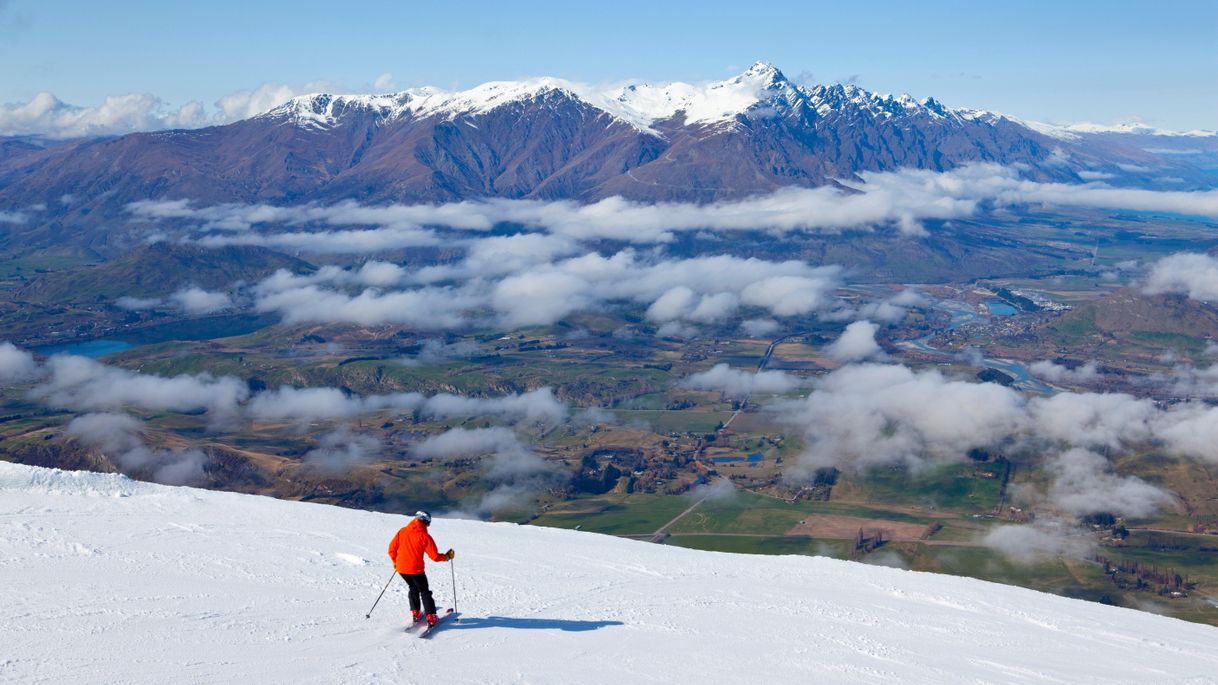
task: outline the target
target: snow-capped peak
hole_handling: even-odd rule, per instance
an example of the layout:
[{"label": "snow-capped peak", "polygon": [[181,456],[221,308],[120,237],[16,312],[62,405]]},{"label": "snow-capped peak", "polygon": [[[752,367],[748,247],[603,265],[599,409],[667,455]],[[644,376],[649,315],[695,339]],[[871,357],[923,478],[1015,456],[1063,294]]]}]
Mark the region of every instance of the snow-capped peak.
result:
[{"label": "snow-capped peak", "polygon": [[772,65],[759,61],[743,73],[730,79],[697,85],[679,82],[656,85],[646,84],[633,84],[618,89],[612,99],[617,106],[615,114],[651,124],[683,114],[685,125],[714,125],[731,122],[760,103],[796,107],[806,99],[805,94]]},{"label": "snow-capped peak", "polygon": [[661,84],[637,83],[602,88],[551,77],[489,82],[464,91],[449,91],[428,87],[381,95],[345,95],[315,94],[298,97],[269,113],[273,116],[288,116],[301,125],[324,127],[334,124],[345,112],[364,111],[385,118],[438,116],[448,118],[486,114],[500,107],[554,93],[589,105],[640,131],[658,135],[654,125],[681,116],[684,125],[717,127],[734,123],[739,116],[762,110],[767,116],[800,113],[805,107],[824,115],[836,110],[859,109],[879,118],[923,113],[935,117],[953,117],[958,114],[930,98],[919,102],[909,95],[891,96],[872,93],[849,83],[805,88],[791,83],[776,66],[758,61],[742,73],[726,80],[701,83],[670,82]]}]

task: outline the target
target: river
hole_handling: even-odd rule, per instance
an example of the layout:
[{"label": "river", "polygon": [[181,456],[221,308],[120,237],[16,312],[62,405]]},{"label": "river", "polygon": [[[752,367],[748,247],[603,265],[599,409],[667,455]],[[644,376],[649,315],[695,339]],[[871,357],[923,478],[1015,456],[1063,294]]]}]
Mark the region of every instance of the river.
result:
[{"label": "river", "polygon": [[[1035,378],[1025,366],[1013,360],[984,357],[981,360],[982,366],[1003,372],[1014,378],[1013,386],[1023,391],[1046,395],[1053,395],[1057,392],[1053,387]],[[935,307],[950,314],[949,329],[954,330],[966,324],[981,320],[982,316],[966,303],[957,301],[946,300],[935,303]],[[933,334],[916,340],[899,342],[900,346],[934,356],[949,358],[954,357],[931,346],[928,342],[934,337]],[[997,315],[1009,315],[1004,312]]]}]

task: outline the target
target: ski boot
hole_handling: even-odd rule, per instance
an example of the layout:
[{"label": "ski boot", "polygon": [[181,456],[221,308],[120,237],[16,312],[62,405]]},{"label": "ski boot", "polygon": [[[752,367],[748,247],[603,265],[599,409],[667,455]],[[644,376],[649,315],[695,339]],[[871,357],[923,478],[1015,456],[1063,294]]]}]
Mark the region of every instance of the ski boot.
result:
[{"label": "ski boot", "polygon": [[418,623],[423,617],[423,613],[419,610],[411,610],[412,619],[412,623]]},{"label": "ski boot", "polygon": [[426,620],[429,626],[434,626],[440,621],[436,613],[432,613],[426,616]]}]

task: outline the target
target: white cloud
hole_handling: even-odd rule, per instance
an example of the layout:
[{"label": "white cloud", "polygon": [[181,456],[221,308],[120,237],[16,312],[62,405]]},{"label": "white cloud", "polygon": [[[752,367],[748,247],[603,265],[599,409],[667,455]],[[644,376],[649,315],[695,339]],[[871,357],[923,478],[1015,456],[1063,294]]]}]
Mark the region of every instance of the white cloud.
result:
[{"label": "white cloud", "polygon": [[247,404],[247,416],[262,421],[287,420],[298,421],[343,419],[385,411],[410,412],[417,411],[429,418],[496,416],[509,421],[552,426],[564,422],[568,412],[566,405],[557,400],[549,387],[524,393],[492,398],[473,398],[444,393],[428,397],[414,392],[363,396],[345,393],[334,387],[295,388],[285,386],[260,393]]},{"label": "white cloud", "polygon": [[[734,315],[742,304],[763,307],[778,317],[805,314],[830,305],[842,271],[838,266],[814,267],[798,261],[773,262],[720,255],[687,259],[656,260],[627,249],[607,257],[594,252],[554,262],[543,261],[563,246],[531,241],[510,243],[520,249],[517,260],[506,260],[515,271],[498,271],[502,278],[494,280],[467,263],[404,275],[407,281],[470,278],[452,285],[385,291],[373,287],[356,294],[323,286],[355,287],[361,280],[335,267],[325,267],[315,274],[300,277],[281,270],[255,287],[259,311],[279,311],[290,324],[303,321],[348,322],[369,325],[396,323],[435,330],[462,326],[479,317],[493,316],[505,327],[551,324],[577,311],[593,310],[615,303],[633,303],[648,307],[650,319],[663,323],[674,321],[713,323]],[[486,262],[479,244],[474,244],[474,266]]]},{"label": "white cloud", "polygon": [[188,287],[172,294],[169,299],[177,304],[180,309],[188,315],[197,316],[209,314],[224,310],[232,306],[232,300],[227,294],[220,292],[209,292],[197,287]]},{"label": "white cloud", "polygon": [[910,309],[920,309],[928,307],[932,304],[931,299],[910,287],[888,298],[875,302],[871,302],[861,306],[854,314],[859,317],[888,324],[894,324],[902,322]]},{"label": "white cloud", "polygon": [[568,407],[555,397],[551,388],[546,387],[524,393],[492,398],[473,398],[444,393],[429,397],[421,409],[424,415],[441,418],[460,416],[474,417],[488,415],[498,416],[510,421],[547,426],[554,426],[564,422],[568,413]]},{"label": "white cloud", "polygon": [[285,420],[303,421],[310,420],[330,420],[348,418],[387,410],[412,411],[420,406],[426,398],[417,392],[362,396],[346,394],[337,388],[327,387],[296,388],[284,386],[277,389],[265,391],[255,395],[246,408],[247,415],[256,420],[266,421]]},{"label": "white cloud", "polygon": [[1048,460],[1046,469],[1052,479],[1048,494],[1054,505],[1065,512],[1078,516],[1099,512],[1110,512],[1118,515],[1139,518],[1149,516],[1175,501],[1169,493],[1136,477],[1123,477],[1114,473],[1107,459],[1101,455],[1086,449],[1076,448],[1063,452]]},{"label": "white cloud", "polygon": [[676,321],[672,321],[664,324],[656,329],[655,337],[662,338],[670,338],[680,340],[689,340],[697,337],[699,332],[697,327]]},{"label": "white cloud", "polygon": [[1175,453],[1218,464],[1218,408],[1207,406],[1203,404],[1190,404],[1176,410],[1159,416],[1156,428],[1157,436],[1164,441],[1169,450]]},{"label": "white cloud", "polygon": [[256,116],[288,101],[293,97],[318,90],[317,83],[307,84],[304,88],[298,89],[283,84],[265,83],[251,90],[241,90],[222,97],[215,104],[218,111],[214,117],[216,122],[231,122]]},{"label": "white cloud", "polygon": [[1053,383],[1084,383],[1094,381],[1099,377],[1097,363],[1092,360],[1079,367],[1072,368],[1046,360],[1032,363],[1028,368],[1036,376]]},{"label": "white cloud", "polygon": [[1218,408],[1195,402],[1158,407],[1153,401],[1124,394],[1062,392],[1050,397],[1030,397],[1002,385],[949,379],[937,371],[916,372],[903,366],[874,364],[848,365],[813,381],[814,391],[804,399],[777,402],[767,407],[781,421],[802,431],[807,446],[796,467],[788,474],[799,479],[824,466],[908,465],[917,468],[930,461],[963,459],[971,448],[994,448],[1037,453],[1064,452],[1076,447],[1094,450],[1125,450],[1158,444],[1165,452],[1218,464]]},{"label": "white cloud", "polygon": [[692,488],[685,495],[691,499],[718,502],[731,501],[737,498],[739,491],[730,478],[720,478],[714,481]]},{"label": "white cloud", "polygon": [[322,435],[318,440],[318,446],[304,455],[304,462],[324,472],[333,473],[343,473],[354,467],[370,463],[380,453],[382,446],[379,440],[369,435],[355,432],[348,426],[342,426],[336,430]]},{"label": "white cloud", "polygon": [[488,480],[493,484],[491,490],[479,498],[477,502],[465,503],[462,513],[479,516],[518,506],[539,490],[560,483],[565,477],[564,471],[523,445],[513,431],[501,427],[475,429],[453,428],[441,434],[427,438],[413,447],[414,453],[421,457],[445,460],[459,458],[484,457],[483,470]]},{"label": "white cloud", "polygon": [[1161,414],[1152,401],[1118,393],[1076,393],[1064,392],[1048,397],[1037,397],[1030,400],[1027,407],[1029,429],[1033,435],[1065,444],[1087,447],[1102,447],[1116,449],[1147,441],[1154,435],[1155,423]]},{"label": "white cloud", "polygon": [[682,380],[681,385],[694,389],[718,391],[729,397],[745,397],[755,393],[780,394],[801,386],[801,380],[782,371],[767,371],[753,372],[734,369],[725,363],[721,363],[704,372],[694,374]]},{"label": "white cloud", "polygon": [[1143,290],[1149,294],[1178,293],[1200,301],[1213,301],[1218,299],[1218,260],[1206,254],[1192,253],[1178,253],[1159,260],[1152,268]]},{"label": "white cloud", "polygon": [[550,264],[557,258],[584,252],[577,242],[565,236],[559,236],[543,233],[523,233],[510,236],[493,236],[465,242],[466,254],[462,261],[454,265],[441,265],[424,267],[412,276],[417,283],[432,283],[447,280],[466,280],[477,277],[490,278],[529,271],[532,267]]},{"label": "white cloud", "polygon": [[1170,387],[1172,395],[1180,398],[1203,399],[1218,397],[1218,364],[1203,368],[1198,368],[1188,365],[1180,365],[1172,369],[1170,374],[1155,379]]},{"label": "white cloud", "polygon": [[373,83],[373,90],[378,93],[395,92],[399,90],[396,84],[392,73],[386,72],[378,76]]},{"label": "white cloud", "polygon": [[[351,201],[330,205],[285,206],[225,204],[199,208],[184,200],[150,200],[132,203],[128,208],[137,218],[176,219],[213,233],[198,239],[205,245],[257,244],[317,252],[356,253],[443,242],[431,228],[481,232],[505,222],[531,227],[574,241],[608,239],[640,244],[669,243],[678,232],[837,232],[889,226],[908,236],[924,236],[923,221],[969,217],[984,209],[1028,205],[1140,210],[1218,217],[1218,191],[1173,192],[1111,187],[1102,183],[1066,184],[1022,180],[1017,169],[988,164],[973,164],[945,172],[906,169],[894,172],[861,172],[862,184],[853,184],[849,193],[830,186],[814,188],[786,187],[769,195],[710,203],[641,203],[614,197],[589,204],[566,201],[490,199],[433,205],[364,206]],[[308,229],[286,232],[271,229],[286,226]]]},{"label": "white cloud", "polygon": [[838,339],[826,348],[826,354],[832,359],[839,362],[847,362],[858,361],[883,355],[882,350],[875,340],[875,335],[880,326],[869,321],[857,321],[848,325]]},{"label": "white cloud", "polygon": [[144,93],[107,96],[101,105],[81,107],[65,103],[49,92],[41,92],[26,102],[0,104],[0,135],[40,135],[52,138],[69,138],[123,134],[134,132],[182,128],[188,129],[227,123],[261,114],[297,95],[331,89],[334,84],[318,81],[296,88],[281,84],[268,83],[251,90],[242,90],[220,98],[211,109],[196,100],[175,108],[156,96]]},{"label": "white cloud", "polygon": [[102,413],[92,413],[74,417],[64,431],[90,447],[101,450],[124,473],[149,477],[154,481],[173,485],[196,484],[204,480],[204,468],[208,461],[207,455],[199,449],[176,450],[156,449],[146,446],[141,436],[143,425],[139,420],[124,414]]},{"label": "white cloud", "polygon": [[917,373],[900,365],[860,364],[843,367],[814,381],[814,391],[807,398],[775,404],[780,419],[802,430],[808,443],[795,477],[825,466],[846,465],[906,464],[917,467],[927,459],[960,459],[972,448],[992,445],[1017,432],[1024,421],[1023,398],[1017,391],[997,385],[950,380],[937,371]]},{"label": "white cloud", "polygon": [[741,327],[749,337],[759,338],[768,337],[779,330],[780,325],[776,320],[770,319],[749,319],[741,322]]},{"label": "white cloud", "polygon": [[172,128],[191,128],[206,125],[207,121],[199,104],[193,102],[173,110],[157,97],[146,94],[132,94],[107,97],[101,105],[94,107],[77,107],[64,103],[50,93],[42,92],[27,102],[0,105],[0,135],[19,135],[30,134],[43,135],[53,138],[68,138],[120,134],[136,131]]},{"label": "white cloud", "polygon": [[288,324],[307,322],[353,323],[365,325],[404,324],[425,330],[435,330],[460,327],[466,323],[464,312],[478,308],[486,298],[468,290],[447,288],[427,288],[410,291],[394,291],[382,293],[379,289],[368,289],[354,296],[312,285],[281,291],[263,292],[256,301],[256,309],[263,312],[278,312]]},{"label": "white cloud", "polygon": [[1095,542],[1079,528],[1069,526],[1060,521],[1048,520],[1039,520],[1033,524],[997,526],[981,539],[982,544],[998,551],[1016,563],[1029,564],[1050,560],[1062,556],[1079,559],[1089,558]]},{"label": "white cloud", "polygon": [[142,374],[106,365],[85,357],[57,355],[46,361],[47,379],[31,390],[31,396],[55,407],[83,410],[110,410],[131,407],[152,411],[169,411],[186,412],[207,410],[215,420],[225,420],[234,416],[240,403],[248,397],[249,392],[245,383],[234,377],[216,377],[206,374],[166,377]]},{"label": "white cloud", "polygon": [[449,459],[483,455],[503,451],[516,452],[521,446],[515,433],[509,429],[501,427],[477,428],[476,429],[454,428],[427,438],[412,447],[412,453],[424,458]]},{"label": "white cloud", "polygon": [[38,375],[39,369],[31,353],[20,349],[8,341],[0,343],[0,387],[6,384],[17,383],[29,380]]},{"label": "white cloud", "polygon": [[491,302],[506,326],[515,327],[553,323],[576,311],[590,309],[595,303],[592,284],[574,273],[552,269],[544,272],[530,272],[509,276],[495,286]]}]

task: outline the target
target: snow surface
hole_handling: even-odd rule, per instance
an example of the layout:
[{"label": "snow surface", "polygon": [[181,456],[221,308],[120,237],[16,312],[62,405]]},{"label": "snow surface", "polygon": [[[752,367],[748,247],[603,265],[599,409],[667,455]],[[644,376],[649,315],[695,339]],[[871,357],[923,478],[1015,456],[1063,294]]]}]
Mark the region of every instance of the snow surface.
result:
[{"label": "snow surface", "polygon": [[[54,470],[0,463],[0,681],[39,682],[745,683],[1218,683],[1218,630],[1144,613],[1092,604],[964,578],[918,573],[821,558],[707,553],[562,530],[438,518],[431,528],[441,547],[455,547],[460,622],[448,623],[425,642],[403,633],[404,583],[396,580],[369,621],[363,616],[392,572],[384,548],[405,517],[134,482],[120,476]],[[429,564],[431,581],[441,605],[452,604],[449,568]]]}]

